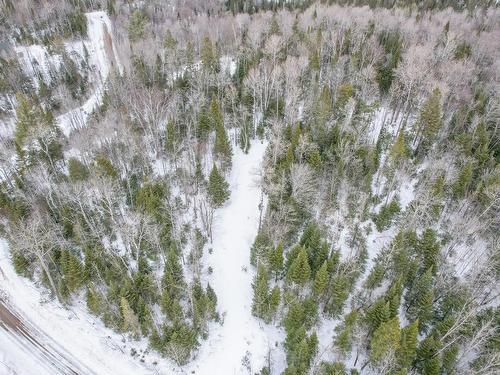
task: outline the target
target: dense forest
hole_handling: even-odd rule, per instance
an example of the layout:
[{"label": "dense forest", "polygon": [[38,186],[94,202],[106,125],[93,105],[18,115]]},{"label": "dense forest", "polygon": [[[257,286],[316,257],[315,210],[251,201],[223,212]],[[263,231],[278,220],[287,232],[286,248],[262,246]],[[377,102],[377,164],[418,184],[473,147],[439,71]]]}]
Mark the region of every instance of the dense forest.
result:
[{"label": "dense forest", "polygon": [[500,14],[495,1],[262,1],[230,0],[226,1],[0,0],[0,236],[7,238],[11,263],[19,275],[37,282],[41,291],[69,308],[79,300],[109,328],[134,340],[146,339],[149,347],[181,368],[193,361],[231,311],[221,311],[212,279],[219,270],[209,256],[217,250],[217,214],[232,202],[231,174],[235,172],[234,154],[250,152],[257,144],[267,145],[260,170],[255,172],[260,197],[258,230],[245,252],[251,266],[240,271],[251,276],[252,299],[247,305],[263,332],[277,332],[262,358],[245,352],[235,373],[300,375],[383,374],[494,374],[500,371]]}]

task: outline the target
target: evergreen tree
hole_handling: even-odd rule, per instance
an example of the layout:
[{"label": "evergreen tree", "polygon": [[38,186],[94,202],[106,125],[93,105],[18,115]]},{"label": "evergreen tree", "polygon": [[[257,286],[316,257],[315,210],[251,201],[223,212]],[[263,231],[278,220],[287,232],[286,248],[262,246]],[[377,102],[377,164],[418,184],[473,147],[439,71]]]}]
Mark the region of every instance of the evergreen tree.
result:
[{"label": "evergreen tree", "polygon": [[201,109],[198,118],[197,136],[199,140],[204,141],[206,141],[212,129],[211,124],[210,118],[206,110],[205,109]]},{"label": "evergreen tree", "polygon": [[283,254],[283,246],[282,242],[279,242],[275,249],[271,252],[269,261],[271,269],[275,276],[275,280],[279,280],[277,279],[282,276],[281,275],[283,271],[283,261],[284,263]]},{"label": "evergreen tree", "polygon": [[461,198],[465,197],[468,191],[472,181],[473,171],[472,164],[469,160],[463,167],[460,171],[458,176],[452,187],[454,198]]},{"label": "evergreen tree", "polygon": [[431,269],[435,272],[437,269],[437,264],[439,256],[439,252],[440,248],[436,238],[436,232],[428,227],[423,233],[418,245],[419,252],[420,252],[423,258],[423,265],[424,269]]},{"label": "evergreen tree", "polygon": [[311,270],[309,264],[307,254],[304,248],[302,246],[295,259],[291,265],[288,273],[289,279],[300,286],[304,286],[309,280],[311,274]]},{"label": "evergreen tree", "polygon": [[418,341],[417,337],[418,333],[418,328],[419,324],[417,320],[402,329],[401,332],[400,346],[397,355],[399,365],[404,368],[409,369],[412,363],[416,356]]},{"label": "evergreen tree", "polygon": [[385,299],[389,305],[389,314],[390,318],[394,318],[394,317],[398,316],[400,304],[401,304],[401,298],[403,290],[402,284],[399,279],[392,284],[385,297]]},{"label": "evergreen tree", "polygon": [[441,95],[440,90],[436,88],[427,99],[424,103],[421,109],[417,127],[417,135],[416,139],[419,143],[419,147],[421,147],[425,150],[429,148],[433,144],[442,125]]},{"label": "evergreen tree", "polygon": [[398,165],[405,159],[409,156],[409,150],[405,140],[404,133],[401,129],[390,151],[390,154],[393,161]]},{"label": "evergreen tree", "polygon": [[324,292],[326,289],[328,282],[328,274],[327,261],[324,261],[323,265],[320,268],[316,274],[314,282],[313,290],[315,295],[317,296],[321,296]]},{"label": "evergreen tree", "polygon": [[275,286],[274,286],[269,297],[268,321],[271,321],[276,315],[280,302],[281,298],[281,294],[280,289],[277,285]]},{"label": "evergreen tree", "polygon": [[200,52],[201,59],[204,69],[210,72],[214,73],[218,71],[219,65],[217,54],[211,40],[208,36],[205,36],[202,41],[202,44]]},{"label": "evergreen tree", "polygon": [[390,311],[390,304],[383,299],[385,298],[379,298],[368,310],[366,314],[366,319],[371,329],[371,331],[375,331],[380,325],[390,320],[391,316]]},{"label": "evergreen tree", "polygon": [[413,320],[419,320],[419,332],[424,332],[433,316],[433,301],[434,297],[433,284],[433,273],[432,268],[429,268],[416,280],[409,291],[406,296],[407,308],[408,316]]},{"label": "evergreen tree", "polygon": [[394,318],[381,324],[374,332],[370,345],[370,360],[375,363],[381,361],[388,354],[392,352],[394,353],[398,351],[400,346],[400,327],[398,318]]},{"label": "evergreen tree", "polygon": [[263,265],[259,265],[257,272],[252,285],[253,291],[254,292],[252,306],[252,314],[257,317],[264,319],[268,313],[269,287],[269,282],[268,278],[267,271]]},{"label": "evergreen tree", "polygon": [[175,124],[174,122],[171,118],[167,123],[166,139],[165,146],[167,153],[171,155],[174,153],[176,144],[175,143]]},{"label": "evergreen tree", "polygon": [[69,176],[70,180],[74,182],[79,181],[83,181],[87,179],[89,175],[89,172],[87,167],[81,162],[78,159],[74,158],[70,158],[68,161],[68,168]]},{"label": "evergreen tree", "polygon": [[128,27],[129,39],[133,42],[137,41],[145,37],[145,28],[148,22],[148,19],[145,13],[138,9],[136,9],[131,14],[129,23]]},{"label": "evergreen tree", "polygon": [[213,207],[217,208],[222,206],[226,202],[230,195],[229,189],[229,185],[224,178],[219,172],[216,165],[214,164],[209,176],[208,187],[208,195],[211,203]]},{"label": "evergreen tree", "polygon": [[225,165],[229,165],[231,160],[232,151],[227,135],[224,125],[223,118],[216,99],[214,97],[211,102],[210,111],[213,125],[212,126],[215,130],[214,155],[222,160]]}]

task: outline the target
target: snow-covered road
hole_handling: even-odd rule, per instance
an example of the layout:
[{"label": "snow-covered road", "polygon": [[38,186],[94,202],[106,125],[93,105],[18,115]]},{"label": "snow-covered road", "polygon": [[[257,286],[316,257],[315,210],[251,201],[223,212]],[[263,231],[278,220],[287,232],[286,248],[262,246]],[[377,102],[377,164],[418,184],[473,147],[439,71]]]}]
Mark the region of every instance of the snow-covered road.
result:
[{"label": "snow-covered road", "polygon": [[269,347],[273,349],[277,338],[273,331],[263,327],[261,323],[251,315],[253,269],[249,260],[250,248],[257,233],[259,216],[260,190],[257,184],[257,174],[267,145],[254,141],[247,156],[239,149],[235,150],[232,172],[229,180],[231,189],[230,199],[226,206],[217,211],[214,226],[214,234],[213,253],[205,256],[205,264],[214,268],[209,280],[218,297],[218,310],[224,314],[224,322],[222,326],[215,324],[211,326],[208,341],[202,343],[198,357],[186,370],[186,374],[194,370],[196,374],[206,375],[219,374],[229,375],[250,373],[247,367],[241,363],[248,350],[251,354],[248,361],[252,374],[259,371],[265,365]]}]

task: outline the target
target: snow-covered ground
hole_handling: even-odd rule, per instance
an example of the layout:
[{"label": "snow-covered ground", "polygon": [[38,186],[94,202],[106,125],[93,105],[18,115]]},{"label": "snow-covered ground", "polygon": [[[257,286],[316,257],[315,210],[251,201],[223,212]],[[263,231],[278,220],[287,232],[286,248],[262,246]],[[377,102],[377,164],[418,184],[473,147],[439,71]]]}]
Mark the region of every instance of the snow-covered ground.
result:
[{"label": "snow-covered ground", "polygon": [[[239,149],[235,150],[232,172],[229,180],[231,188],[231,195],[229,203],[215,214],[213,253],[205,255],[204,264],[212,267],[213,273],[208,280],[218,296],[218,309],[223,315],[224,325],[212,324],[207,342],[203,342],[198,356],[194,362],[186,368],[186,372],[205,375],[220,374],[241,374],[258,372],[266,363],[269,349],[276,366],[282,366],[284,359],[280,350],[274,347],[276,342],[282,342],[284,337],[278,329],[265,325],[251,315],[251,308],[253,292],[251,286],[255,272],[250,264],[249,251],[257,233],[259,216],[260,189],[257,183],[257,174],[267,145],[254,140],[247,156]],[[251,371],[241,363],[247,352],[252,353],[247,359]]]},{"label": "snow-covered ground", "polygon": [[[208,278],[218,297],[218,309],[223,317],[224,324],[211,323],[208,341],[202,341],[197,358],[183,369],[153,353],[142,355],[147,349],[146,341],[135,342],[104,327],[101,321],[89,314],[82,297],[73,306],[63,306],[55,300],[47,300],[40,288],[31,281],[16,274],[12,265],[7,242],[0,238],[0,296],[16,315],[32,329],[31,331],[46,348],[57,348],[57,357],[77,372],[103,374],[188,374],[193,372],[203,375],[256,373],[266,364],[270,351],[273,367],[278,373],[283,370],[285,359],[282,347],[276,347],[276,343],[284,341],[284,331],[262,323],[251,315],[253,269],[249,261],[249,251],[258,229],[259,208],[261,193],[257,183],[257,174],[267,145],[255,140],[247,154],[236,148],[230,177],[231,197],[227,204],[215,214],[213,254],[206,253],[204,262],[214,270]],[[36,353],[36,348],[23,338],[3,329],[0,321],[0,373],[37,374],[58,373],[58,368],[50,365],[55,359],[45,360],[44,353]],[[133,348],[138,350],[141,355],[133,357],[129,354]],[[245,366],[242,361],[247,353],[251,353]]]},{"label": "snow-covered ground", "polygon": [[[119,60],[117,51],[113,40],[112,26],[111,21],[106,13],[102,11],[86,13],[88,28],[88,39],[81,41],[69,41],[64,44],[66,51],[71,55],[77,55],[81,61],[84,57],[84,45],[88,53],[88,63],[93,72],[94,91],[82,105],[57,117],[57,122],[64,134],[68,136],[72,130],[84,126],[93,110],[100,104],[104,93],[104,85],[112,69],[116,68],[119,73],[123,73],[123,67]],[[37,45],[17,46],[15,50],[26,73],[30,76],[43,78],[46,83],[50,83],[52,75],[59,70],[62,60],[62,56],[57,54],[50,54],[46,47]],[[35,78],[34,83],[37,88],[39,83]]]},{"label": "snow-covered ground", "polygon": [[116,65],[118,72],[123,73],[123,68],[118,58],[118,54],[112,38],[112,27],[110,19],[105,12],[99,11],[86,14],[88,22],[88,33],[89,41],[85,43],[87,49],[89,53],[90,64],[97,70],[98,75],[96,89],[82,105],[58,117],[57,121],[64,134],[68,136],[72,130],[84,126],[93,110],[100,104],[104,93],[104,84],[111,70],[112,66]]},{"label": "snow-covered ground", "polygon": [[[27,326],[30,333],[36,339],[36,343],[31,339],[4,329],[0,319],[0,374],[20,374],[27,375],[72,373],[60,370],[62,361],[79,374],[148,374],[157,373],[151,359],[145,363],[140,362],[140,358],[132,357],[130,351],[132,347],[138,348],[136,344],[104,327],[102,322],[88,313],[84,301],[80,301],[72,306],[65,307],[56,301],[46,299],[42,290],[31,281],[16,274],[11,261],[7,242],[0,238],[0,301]],[[51,353],[49,359],[37,343]]]}]

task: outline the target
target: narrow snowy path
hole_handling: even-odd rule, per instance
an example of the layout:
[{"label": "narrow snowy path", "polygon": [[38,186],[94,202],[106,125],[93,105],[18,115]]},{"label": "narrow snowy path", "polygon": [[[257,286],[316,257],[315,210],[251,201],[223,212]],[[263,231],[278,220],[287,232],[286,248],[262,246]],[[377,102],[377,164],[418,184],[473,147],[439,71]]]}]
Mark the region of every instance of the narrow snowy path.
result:
[{"label": "narrow snowy path", "polygon": [[[61,129],[66,136],[69,136],[72,130],[85,126],[92,111],[101,103],[104,93],[104,85],[113,66],[116,67],[121,74],[123,72],[123,68],[119,60],[117,51],[112,36],[112,27],[111,22],[107,14],[102,11],[86,13],[88,29],[88,41],[84,41],[89,55],[89,63],[95,69],[98,76],[96,88],[90,96],[81,106],[59,116],[58,115],[57,121]],[[67,43],[67,47],[71,50],[71,43]]]},{"label": "narrow snowy path", "polygon": [[268,349],[274,347],[273,332],[263,331],[262,324],[251,315],[252,291],[251,285],[254,273],[249,261],[249,251],[258,229],[260,190],[256,183],[258,170],[262,161],[266,145],[259,142],[253,142],[248,155],[237,149],[233,158],[233,166],[230,178],[231,195],[228,203],[216,213],[214,232],[213,254],[206,254],[205,264],[214,268],[209,280],[217,295],[219,311],[224,314],[224,322],[222,326],[215,324],[211,326],[208,341],[202,343],[199,355],[192,365],[188,367],[186,373],[193,371],[197,374],[207,375],[218,374],[230,375],[247,373],[248,368],[241,363],[247,351],[251,353],[248,361],[252,374],[259,371],[265,363]]}]

